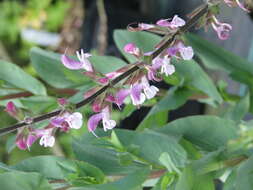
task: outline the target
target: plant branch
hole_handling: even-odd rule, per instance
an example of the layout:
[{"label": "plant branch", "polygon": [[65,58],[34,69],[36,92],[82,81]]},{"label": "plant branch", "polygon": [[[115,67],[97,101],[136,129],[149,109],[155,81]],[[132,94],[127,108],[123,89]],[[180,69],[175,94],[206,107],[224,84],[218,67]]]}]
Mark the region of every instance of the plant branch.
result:
[{"label": "plant branch", "polygon": [[[166,36],[163,38],[163,42],[165,38],[167,40],[157,49],[151,54],[151,58],[153,59],[155,58],[162,52],[167,48],[168,48],[170,44],[174,41],[177,36],[187,31],[208,11],[208,5],[206,4],[201,6],[201,10],[193,17],[182,27],[176,32],[171,36]],[[92,95],[78,103],[75,106],[76,109],[86,105],[91,102],[97,97],[103,93],[109,88],[112,87],[135,72],[140,68],[137,63],[136,65],[130,68],[130,69],[119,76],[110,82],[109,84],[102,87],[98,90]],[[4,128],[0,129],[0,136],[4,134],[6,134],[16,130],[29,124],[31,125],[38,122],[54,117],[60,114],[62,110],[60,109],[55,111],[38,116],[33,118],[31,123],[27,123],[23,121],[14,125]]]}]

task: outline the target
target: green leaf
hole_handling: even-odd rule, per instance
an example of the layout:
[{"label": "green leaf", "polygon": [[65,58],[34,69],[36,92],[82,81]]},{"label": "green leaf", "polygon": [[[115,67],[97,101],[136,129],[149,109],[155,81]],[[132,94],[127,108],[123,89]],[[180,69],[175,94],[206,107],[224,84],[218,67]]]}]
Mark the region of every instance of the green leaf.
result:
[{"label": "green leaf", "polygon": [[100,72],[104,74],[107,73],[112,72],[126,65],[126,62],[118,58],[111,56],[92,56],[89,58],[95,69]]},{"label": "green leaf", "polygon": [[15,141],[16,143],[16,135],[12,135],[8,137],[6,144],[6,150],[9,154],[16,146]]},{"label": "green leaf", "polygon": [[30,97],[24,98],[20,98],[21,103],[28,109],[33,111],[33,114],[37,114],[45,112],[52,111],[52,109],[56,109],[58,106],[56,98],[47,96],[32,96]]},{"label": "green leaf", "polygon": [[233,77],[242,80],[247,83],[252,85],[253,66],[251,63],[244,59],[210,42],[196,35],[190,34],[186,34],[187,43],[192,46],[197,55],[201,58],[202,62],[209,68],[212,69],[221,70],[221,69],[232,74]]},{"label": "green leaf", "polygon": [[6,190],[16,190],[14,189],[21,190],[52,190],[51,186],[50,185],[40,174],[36,173],[32,173],[16,172],[5,172],[7,173],[0,174],[0,179],[1,189]]},{"label": "green leaf", "polygon": [[158,36],[147,32],[130,32],[126,30],[115,30],[113,36],[116,45],[121,52],[127,60],[131,63],[133,63],[137,61],[137,58],[127,53],[125,53],[123,49],[126,44],[129,43],[135,43],[137,47],[138,47],[144,52],[149,52],[154,50],[156,45],[160,42],[161,38],[161,37]]},{"label": "green leaf", "polygon": [[85,187],[70,188],[70,190],[118,190],[123,188],[125,190],[136,190],[136,188],[140,187],[144,181],[145,181],[148,176],[149,172],[149,169],[144,168],[142,169],[131,173],[125,177],[117,181],[99,185],[93,185]]},{"label": "green leaf", "polygon": [[65,177],[64,176],[61,169],[58,164],[59,162],[63,162],[71,164],[73,162],[71,161],[61,157],[51,156],[35,156],[37,157],[32,157],[24,160],[15,165],[11,166],[11,168],[17,170],[27,172],[37,172],[44,176],[44,177],[52,179],[62,179]]},{"label": "green leaf", "polygon": [[210,174],[208,175],[198,175],[195,173],[194,172],[190,166],[189,166],[185,168],[183,172],[180,176],[177,184],[176,185],[176,190],[204,190],[202,189],[209,190],[215,190],[214,181],[213,183],[213,178]]},{"label": "green leaf", "polygon": [[217,149],[226,145],[228,141],[237,137],[236,123],[231,120],[222,119],[218,117],[214,116],[191,116],[176,120],[172,122],[161,128],[154,130],[163,134],[174,135],[172,134],[182,135],[185,139],[198,146],[205,150],[212,151],[217,150]]},{"label": "green leaf", "polygon": [[36,95],[46,95],[46,89],[42,83],[25,72],[19,67],[17,65],[7,62],[0,60],[0,68],[1,66],[0,73],[0,80],[2,80],[9,84],[13,85],[14,87],[22,89],[30,92]]},{"label": "green leaf", "polygon": [[176,69],[176,72],[178,72],[180,76],[184,78],[185,85],[188,86],[193,87],[206,94],[211,98],[220,103],[222,102],[222,98],[218,91],[217,91],[216,87],[213,82],[209,77],[196,62],[192,60],[191,61],[187,61],[181,60],[183,61],[176,61],[175,65]]},{"label": "green leaf", "polygon": [[177,167],[183,167],[186,161],[186,153],[184,150],[177,142],[178,137],[164,135],[151,130],[146,130],[142,132],[131,131],[123,130],[117,130],[115,131],[120,141],[126,148],[130,145],[134,145],[139,147],[139,151],[137,155],[142,158],[143,158],[148,161],[156,164],[161,165],[160,161],[160,157],[164,152],[168,153],[172,161],[175,165]]},{"label": "green leaf", "polygon": [[[117,155],[117,152],[110,148],[110,149],[103,146],[104,140],[102,139],[98,139],[93,135],[89,133],[85,133],[81,138],[73,140],[73,149],[77,159],[83,161],[87,162],[101,169],[104,173],[108,175],[115,174],[119,175],[122,174],[128,174],[128,173],[136,170],[143,166],[143,165],[135,163],[126,166],[122,165],[121,164]],[[99,129],[96,132],[100,137],[109,135],[111,134],[106,133],[102,133]],[[102,143],[102,145],[98,145]]]},{"label": "green leaf", "polygon": [[75,186],[83,186],[93,184],[102,184],[105,180],[105,176],[102,171],[98,168],[92,165],[82,161],[75,161],[71,163],[63,161],[58,163],[61,168],[66,180]]},{"label": "green leaf", "polygon": [[244,116],[248,113],[250,105],[250,98],[249,93],[239,101],[236,105],[231,108],[233,109],[231,109],[225,113],[224,117],[228,119],[234,120],[234,121],[238,122],[243,119]]},{"label": "green leaf", "polygon": [[253,157],[252,155],[249,159],[241,164],[240,165],[237,170],[237,173],[235,181],[235,190],[252,190],[253,188]]},{"label": "green leaf", "polygon": [[155,105],[153,106],[147,115],[138,126],[137,130],[141,130],[140,131],[146,128],[156,128],[157,126],[156,122],[152,122],[155,121],[156,121],[157,115],[160,113],[165,112],[167,116],[167,111],[176,109],[182,105],[186,102],[188,97],[191,95],[191,91],[188,90],[184,88],[173,87],[172,89],[168,91],[166,95]]}]

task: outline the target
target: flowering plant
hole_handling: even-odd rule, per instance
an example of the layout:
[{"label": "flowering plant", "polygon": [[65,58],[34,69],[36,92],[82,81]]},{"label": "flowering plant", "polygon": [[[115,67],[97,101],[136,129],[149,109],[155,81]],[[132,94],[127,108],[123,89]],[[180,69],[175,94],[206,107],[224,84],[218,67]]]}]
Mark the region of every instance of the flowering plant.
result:
[{"label": "flowering plant", "polygon": [[[146,186],[156,190],[160,189],[191,190],[206,189],[215,190],[216,180],[224,184],[225,189],[252,189],[250,174],[253,170],[252,163],[252,122],[243,120],[244,116],[252,110],[251,100],[253,68],[247,61],[195,35],[185,33],[193,26],[207,28],[211,25],[220,40],[227,40],[233,27],[229,24],[218,21],[217,16],[222,3],[232,6],[238,6],[248,13],[249,9],[237,0],[223,1],[211,0],[189,13],[189,20],[185,21],[177,15],[170,19],[161,19],[154,24],[140,23],[135,26],[129,25],[128,30],[116,30],[114,34],[115,43],[128,62],[109,56],[98,56],[87,53],[82,50],[76,52],[76,57],[72,57],[66,53],[62,55],[55,54],[36,48],[31,49],[31,61],[38,74],[43,81],[55,89],[64,89],[71,92],[72,97],[63,96],[51,97],[47,95],[49,91],[44,84],[26,73],[16,66],[1,60],[1,78],[4,82],[1,88],[20,89],[29,92],[30,97],[24,98],[13,98],[9,95],[3,96],[2,102],[8,115],[19,122],[9,127],[0,129],[1,135],[18,130],[16,136],[8,143],[12,145],[7,147],[9,151],[14,147],[32,152],[37,140],[42,147],[54,148],[57,144],[57,138],[64,134],[68,136],[76,131],[80,131],[73,140],[72,146],[75,159],[52,156],[38,156],[29,158],[14,165],[1,164],[0,184],[6,189],[71,189],[75,190],[94,189],[110,190],[123,188],[127,190],[135,190]],[[201,60],[206,68],[210,68],[214,65],[229,72],[233,79],[247,85],[248,91],[242,97],[232,95],[226,92],[224,82],[220,82],[216,85],[202,68],[195,60]],[[168,122],[168,113],[184,105],[189,99],[193,99],[220,110],[225,103],[229,105],[224,112],[216,115],[202,115],[186,117]],[[142,106],[151,107],[149,112],[141,122],[135,131],[125,130],[117,128],[121,119],[125,118]],[[172,86],[166,93],[164,89],[159,89],[157,83],[163,81]],[[18,182],[13,184],[7,178]],[[12,75],[6,74],[12,71]]]}]

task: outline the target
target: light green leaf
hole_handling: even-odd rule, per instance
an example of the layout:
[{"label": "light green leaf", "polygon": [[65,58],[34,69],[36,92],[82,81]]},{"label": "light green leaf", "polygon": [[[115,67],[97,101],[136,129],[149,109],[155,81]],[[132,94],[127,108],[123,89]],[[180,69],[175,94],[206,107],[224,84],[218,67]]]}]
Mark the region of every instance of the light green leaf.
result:
[{"label": "light green leaf", "polygon": [[46,89],[42,83],[25,72],[22,69],[16,65],[5,61],[0,60],[0,80],[2,80],[14,86],[14,87],[22,89],[30,92],[36,95],[46,95]]},{"label": "light green leaf", "polygon": [[50,185],[40,174],[36,173],[32,173],[16,172],[5,172],[7,173],[0,174],[0,179],[1,189],[6,190],[52,190],[51,186]]}]

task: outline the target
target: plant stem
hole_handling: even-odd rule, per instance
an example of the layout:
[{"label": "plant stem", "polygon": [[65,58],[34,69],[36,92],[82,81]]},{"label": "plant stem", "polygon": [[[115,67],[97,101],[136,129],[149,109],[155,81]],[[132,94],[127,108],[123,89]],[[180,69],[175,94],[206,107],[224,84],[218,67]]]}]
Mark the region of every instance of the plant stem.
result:
[{"label": "plant stem", "polygon": [[[162,45],[151,54],[151,58],[153,59],[157,57],[163,51],[170,46],[170,44],[174,41],[177,36],[189,30],[208,10],[208,5],[203,6],[202,4],[201,8],[202,7],[200,11],[193,17],[182,27],[170,37],[166,36],[162,39],[167,38],[168,38]],[[102,87],[98,90],[92,95],[78,103],[75,106],[76,109],[86,105],[91,102],[97,97],[107,90],[108,88],[112,87],[138,70],[140,68],[137,63],[136,65],[132,67],[127,71],[122,74],[110,82],[109,84]],[[33,118],[33,122],[30,125],[56,116],[60,114],[62,110],[60,109],[55,111],[38,116]],[[23,121],[21,122],[5,128],[0,129],[0,136],[9,133],[27,125],[27,123]]]}]

